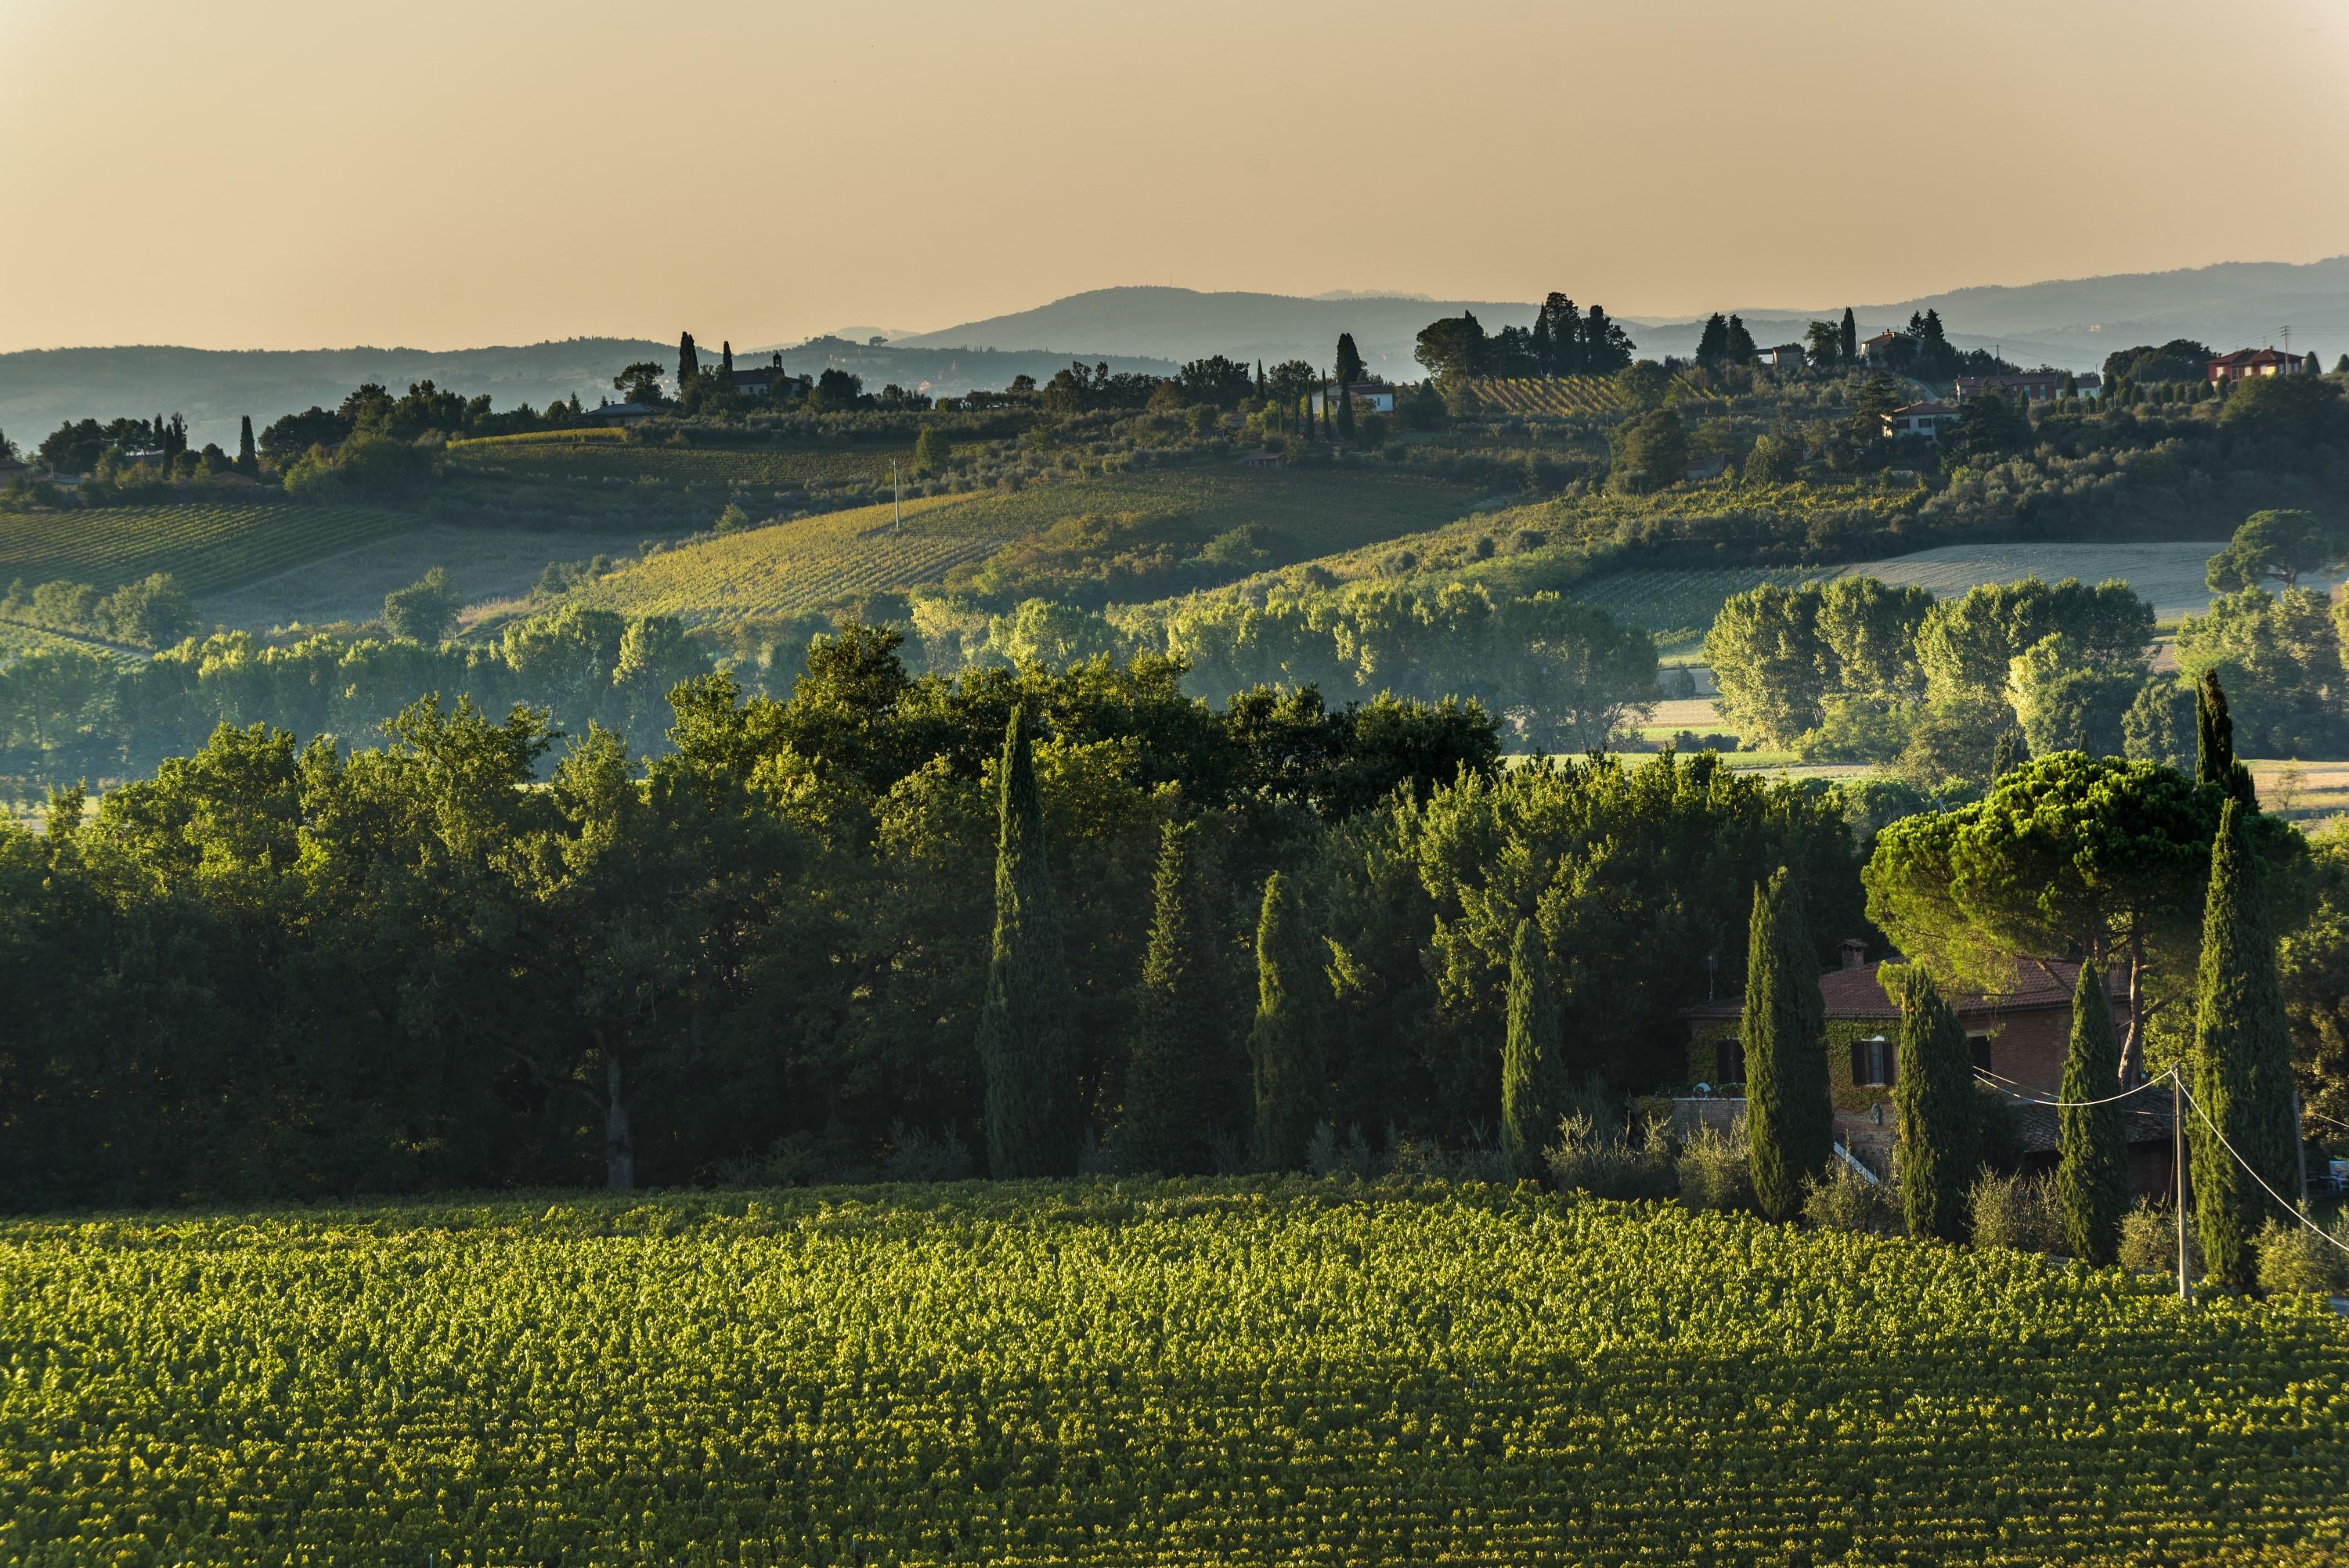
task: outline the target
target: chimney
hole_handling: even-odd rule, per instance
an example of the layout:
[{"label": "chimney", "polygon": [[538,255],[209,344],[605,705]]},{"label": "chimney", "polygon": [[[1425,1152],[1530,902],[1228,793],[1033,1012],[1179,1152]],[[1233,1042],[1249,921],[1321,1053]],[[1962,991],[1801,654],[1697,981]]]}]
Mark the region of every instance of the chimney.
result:
[{"label": "chimney", "polygon": [[1841,944],[1842,965],[1845,969],[1855,969],[1864,967],[1868,961],[1868,945],[1865,939],[1851,937],[1844,940]]}]

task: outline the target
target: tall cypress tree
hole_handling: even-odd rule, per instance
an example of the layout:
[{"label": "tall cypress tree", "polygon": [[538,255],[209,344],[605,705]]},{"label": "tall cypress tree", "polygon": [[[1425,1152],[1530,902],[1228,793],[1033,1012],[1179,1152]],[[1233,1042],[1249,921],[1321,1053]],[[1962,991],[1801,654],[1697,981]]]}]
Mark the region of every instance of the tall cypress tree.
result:
[{"label": "tall cypress tree", "polygon": [[2121,1051],[2099,965],[2084,962],[2075,994],[2070,1044],[2058,1099],[2070,1103],[2058,1109],[2060,1157],[2057,1176],[2057,1194],[2067,1247],[2073,1257],[2106,1265],[2116,1259],[2123,1217],[2129,1204],[2130,1184],[2122,1107],[2116,1103],[2089,1106],[2077,1103],[2108,1099],[2119,1090]]},{"label": "tall cypress tree", "polygon": [[1257,941],[1259,998],[1249,1043],[1254,1078],[1256,1148],[1259,1164],[1273,1171],[1300,1168],[1319,1111],[1322,1048],[1329,994],[1319,940],[1310,933],[1294,878],[1278,872],[1267,880]]},{"label": "tall cypress tree", "polygon": [[1035,776],[1027,716],[1023,705],[1012,710],[1001,758],[995,923],[978,1046],[985,1082],[984,1107],[990,1173],[1000,1179],[1072,1173],[1079,1150],[1072,988],[1067,970],[1060,913],[1049,867],[1040,793]]},{"label": "tall cypress tree", "polygon": [[237,471],[249,477],[255,477],[258,471],[256,447],[251,417],[246,415],[241,417],[239,449],[236,463]]},{"label": "tall cypress tree", "polygon": [[2192,1093],[2209,1122],[2188,1110],[2192,1144],[2192,1183],[2205,1266],[2212,1279],[2229,1289],[2246,1290],[2253,1284],[2252,1236],[2275,1206],[2211,1130],[2211,1124],[2276,1193],[2291,1195],[2297,1181],[2290,1041],[2276,965],[2276,947],[2249,841],[2250,809],[2232,798],[2226,802],[2212,851],[2198,983],[2198,1006],[2192,1060]]},{"label": "tall cypress tree", "polygon": [[1519,1179],[1539,1177],[1545,1143],[1556,1135],[1568,1085],[1563,1057],[1561,1016],[1551,987],[1546,954],[1534,922],[1521,919],[1514,935],[1506,995],[1506,1030],[1502,1068],[1501,1142],[1504,1155]]},{"label": "tall cypress tree", "polygon": [[1823,1006],[1815,958],[1804,930],[1798,896],[1783,867],[1756,891],[1751,924],[1744,1023],[1752,1174],[1763,1212],[1776,1220],[1791,1219],[1801,1211],[1805,1180],[1822,1171],[1832,1157],[1832,1109],[1825,1053]]},{"label": "tall cypress tree", "polygon": [[730,340],[721,340],[721,355],[719,374],[721,389],[730,394],[735,388],[735,369],[730,346]]},{"label": "tall cypress tree", "polygon": [[1912,964],[1903,973],[1894,1102],[1898,1119],[1899,1180],[1904,1214],[1910,1234],[1962,1242],[1968,1232],[1968,1193],[1981,1160],[1971,1050],[1961,1025],[1928,975]]},{"label": "tall cypress tree", "polygon": [[2197,783],[2219,783],[2233,798],[2248,806],[2257,806],[2256,790],[2248,769],[2236,759],[2233,748],[2231,717],[2216,670],[2206,670],[2197,689]]},{"label": "tall cypress tree", "polygon": [[697,348],[692,335],[688,331],[681,334],[678,350],[678,390],[681,396],[699,372]]},{"label": "tall cypress tree", "polygon": [[1120,1162],[1129,1171],[1182,1174],[1206,1171],[1216,1101],[1214,1078],[1222,1061],[1212,941],[1199,902],[1196,824],[1168,823],[1164,827],[1154,883],[1154,914],[1142,980],[1135,1043],[1127,1074],[1123,1118],[1116,1141]]},{"label": "tall cypress tree", "polygon": [[1842,315],[1839,331],[1841,359],[1847,365],[1856,362],[1858,356],[1856,319],[1852,309],[1847,306]]}]

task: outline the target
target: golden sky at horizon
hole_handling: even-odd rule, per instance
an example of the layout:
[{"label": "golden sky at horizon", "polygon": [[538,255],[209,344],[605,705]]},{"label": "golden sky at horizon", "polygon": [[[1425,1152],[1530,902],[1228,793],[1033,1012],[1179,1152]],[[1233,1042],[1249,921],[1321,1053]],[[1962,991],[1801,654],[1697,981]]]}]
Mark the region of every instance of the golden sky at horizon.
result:
[{"label": "golden sky at horizon", "polygon": [[923,331],[1121,283],[1303,294],[1352,287],[1523,301],[1556,286],[1626,315],[1895,300],[1951,287],[2254,260],[2308,261],[2349,251],[2349,3],[2321,0],[1984,0],[1961,7],[1720,0],[1567,5],[1513,0],[1133,5],[1049,0],[868,5],[417,0],[363,10],[312,0],[0,0],[0,349],[133,342],[276,348],[372,344],[438,348],[605,334],[777,343],[851,323]]}]

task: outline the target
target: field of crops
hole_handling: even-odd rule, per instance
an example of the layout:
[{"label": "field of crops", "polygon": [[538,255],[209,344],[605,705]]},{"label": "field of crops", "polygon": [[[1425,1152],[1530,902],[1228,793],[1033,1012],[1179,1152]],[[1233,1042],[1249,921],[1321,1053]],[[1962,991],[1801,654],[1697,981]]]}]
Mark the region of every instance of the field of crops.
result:
[{"label": "field of crops", "polygon": [[662,480],[666,482],[776,487],[875,482],[886,488],[893,456],[907,478],[911,478],[912,444],[737,449],[646,445],[611,440],[618,432],[598,430],[520,438],[500,438],[453,443],[449,451],[457,464],[534,480],[578,478]]},{"label": "field of crops", "polygon": [[125,661],[140,656],[116,649],[103,643],[57,633],[15,622],[0,621],[0,665],[5,665],[25,654],[46,650],[64,649],[96,654],[101,656]]},{"label": "field of crops", "polygon": [[1267,547],[1283,561],[1322,555],[1428,529],[1462,515],[1470,498],[1458,487],[1414,477],[1341,472],[1168,467],[1049,483],[1014,492],[987,494],[972,503],[972,516],[1007,539],[1043,533],[1057,523],[1090,513],[1140,520],[1148,537],[1201,542],[1247,523],[1263,527]]},{"label": "field of crops", "polygon": [[962,498],[938,497],[906,500],[903,532],[891,531],[892,508],[885,503],[768,525],[665,552],[630,564],[575,592],[576,602],[636,614],[674,614],[694,624],[713,624],[780,614],[828,603],[852,595],[936,582],[954,565],[985,556],[1002,543],[1005,536],[973,524],[965,515],[970,503]]},{"label": "field of crops", "polygon": [[[1622,397],[1610,378],[1595,375],[1550,377],[1477,377],[1471,385],[1482,402],[1512,414],[1566,416],[1617,413],[1622,407]],[[1713,395],[1694,387],[1684,375],[1677,378],[1684,397],[1709,398]]]},{"label": "field of crops", "polygon": [[15,1563],[978,1563],[1133,1564],[2338,1563],[2349,1550],[2349,1326],[2314,1305],[2177,1304],[2151,1284],[2020,1254],[1803,1233],[1745,1220],[1467,1187],[1102,1183],[877,1189],[18,1223],[0,1231],[0,1561]]},{"label": "field of crops", "polygon": [[31,583],[64,578],[109,587],[158,572],[171,573],[191,593],[219,592],[414,526],[417,520],[403,514],[362,507],[311,506],[292,502],[197,502],[180,504],[30,512],[0,512],[0,583],[19,577]]}]

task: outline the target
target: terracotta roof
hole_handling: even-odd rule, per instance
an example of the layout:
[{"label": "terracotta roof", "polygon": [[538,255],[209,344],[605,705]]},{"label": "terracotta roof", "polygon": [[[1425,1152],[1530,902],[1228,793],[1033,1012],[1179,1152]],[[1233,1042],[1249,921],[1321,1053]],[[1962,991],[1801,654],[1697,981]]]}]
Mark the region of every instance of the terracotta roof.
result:
[{"label": "terracotta roof", "polygon": [[2257,349],[2242,349],[2217,356],[2210,363],[2215,366],[2231,366],[2240,364],[2298,362],[2300,356],[2287,354],[2271,347]]},{"label": "terracotta roof", "polygon": [[1953,416],[1959,414],[1959,410],[1949,405],[1933,400],[1926,400],[1897,407],[1891,411],[1891,417],[1941,416]]},{"label": "terracotta roof", "polygon": [[[2013,981],[1993,995],[1966,990],[1946,991],[1945,999],[1961,1017],[2068,1006],[2078,978],[2079,964],[2068,961],[2013,960]],[[1899,1019],[1899,1010],[1883,988],[1878,976],[1880,964],[1870,963],[1826,971],[1818,979],[1826,1019]],[[1681,1016],[1691,1018],[1734,1018],[1743,1015],[1742,995],[1683,1008]]]}]

